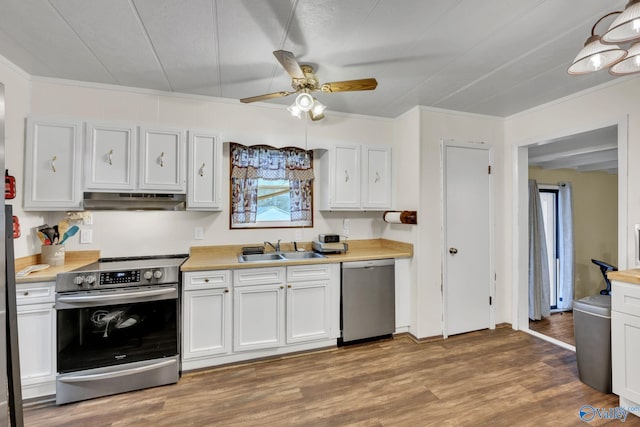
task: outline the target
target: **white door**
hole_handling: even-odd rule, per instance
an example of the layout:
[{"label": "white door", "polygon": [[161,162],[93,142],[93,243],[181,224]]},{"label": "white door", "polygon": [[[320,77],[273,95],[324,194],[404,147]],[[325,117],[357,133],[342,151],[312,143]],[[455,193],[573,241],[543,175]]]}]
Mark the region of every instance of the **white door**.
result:
[{"label": "white door", "polygon": [[483,329],[490,328],[491,264],[491,182],[489,169],[490,161],[490,148],[480,144],[462,144],[445,142],[443,147],[444,221],[443,274],[444,336]]}]

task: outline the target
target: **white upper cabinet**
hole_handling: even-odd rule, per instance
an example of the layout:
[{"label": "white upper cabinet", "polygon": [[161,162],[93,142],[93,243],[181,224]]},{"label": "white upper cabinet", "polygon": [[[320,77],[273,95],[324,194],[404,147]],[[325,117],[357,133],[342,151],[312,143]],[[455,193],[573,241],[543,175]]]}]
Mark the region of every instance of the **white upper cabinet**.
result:
[{"label": "white upper cabinet", "polygon": [[319,181],[320,205],[320,210],[383,210],[391,208],[391,148],[383,146],[337,145],[320,155],[320,177]]},{"label": "white upper cabinet", "polygon": [[184,130],[167,128],[140,126],[139,141],[139,189],[160,192],[169,192],[184,193],[186,189],[185,169],[186,163],[186,139]]},{"label": "white upper cabinet", "polygon": [[363,149],[363,190],[362,207],[365,209],[389,209],[391,206],[391,147],[381,147],[365,146]]},{"label": "white upper cabinet", "polygon": [[216,134],[189,130],[188,135],[188,177],[187,184],[188,188],[187,195],[187,209],[192,210],[220,210],[222,206],[221,190],[222,146]]},{"label": "white upper cabinet", "polygon": [[67,210],[80,209],[82,200],[81,162],[82,148],[82,122],[78,120],[50,119],[37,117],[28,117],[27,122],[25,169],[25,186],[24,209],[45,211],[54,210]]},{"label": "white upper cabinet", "polygon": [[136,184],[134,170],[136,155],[135,149],[137,138],[137,127],[132,124],[116,124],[87,122],[86,127],[85,160],[84,164],[85,170],[85,190],[134,190]]}]

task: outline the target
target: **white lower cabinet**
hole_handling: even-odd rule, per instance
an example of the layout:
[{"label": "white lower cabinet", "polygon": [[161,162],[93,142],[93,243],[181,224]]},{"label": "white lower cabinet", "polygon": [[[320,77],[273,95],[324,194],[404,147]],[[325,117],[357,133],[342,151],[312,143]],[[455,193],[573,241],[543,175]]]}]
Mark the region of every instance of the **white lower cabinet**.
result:
[{"label": "white lower cabinet", "polygon": [[[640,357],[640,285],[630,284],[612,281],[612,304],[611,333],[612,355],[612,382],[613,392],[620,397],[620,406],[636,408],[640,407]],[[635,410],[635,414],[640,416],[640,410]]]},{"label": "white lower cabinet", "polygon": [[334,312],[332,305],[331,290],[331,272],[335,265],[329,264],[317,264],[313,265],[293,266],[287,268],[286,319],[286,340],[287,344],[304,342],[321,339],[328,339],[332,337],[332,331],[333,327],[332,316]]},{"label": "white lower cabinet", "polygon": [[182,307],[183,330],[182,337],[182,356],[183,366],[192,369],[209,366],[211,358],[231,352],[231,312],[232,308],[231,299],[231,272],[227,270],[201,273],[185,273],[183,278],[184,288]]},{"label": "white lower cabinet", "polygon": [[18,331],[21,382],[23,399],[28,399],[55,394],[56,360],[56,349],[55,345],[56,329],[54,282],[40,282],[17,286],[16,295]]},{"label": "white lower cabinet", "polygon": [[227,271],[188,272],[183,275],[184,290],[183,299],[182,369],[187,370],[292,352],[335,345],[339,332],[339,288],[340,264],[314,264],[284,267],[247,268]]},{"label": "white lower cabinet", "polygon": [[284,286],[285,268],[280,266],[275,268],[262,268],[235,270],[234,276],[234,351],[240,351],[279,347],[284,344],[284,321],[285,295]]}]

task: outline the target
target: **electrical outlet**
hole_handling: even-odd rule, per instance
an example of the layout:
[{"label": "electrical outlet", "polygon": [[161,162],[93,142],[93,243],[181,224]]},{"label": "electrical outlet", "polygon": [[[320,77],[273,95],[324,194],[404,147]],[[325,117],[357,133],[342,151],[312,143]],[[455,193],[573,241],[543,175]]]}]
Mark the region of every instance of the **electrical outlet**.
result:
[{"label": "electrical outlet", "polygon": [[204,231],[202,226],[196,226],[194,229],[194,239],[199,240],[205,239],[204,238]]},{"label": "electrical outlet", "polygon": [[92,242],[92,230],[90,229],[81,229],[80,232],[80,243],[83,244],[91,244]]}]

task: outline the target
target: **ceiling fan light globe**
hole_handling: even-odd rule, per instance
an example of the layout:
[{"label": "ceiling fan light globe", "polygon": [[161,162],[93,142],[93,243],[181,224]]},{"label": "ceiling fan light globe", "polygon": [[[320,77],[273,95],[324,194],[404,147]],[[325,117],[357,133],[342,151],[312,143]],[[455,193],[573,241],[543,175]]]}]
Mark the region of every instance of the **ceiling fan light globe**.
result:
[{"label": "ceiling fan light globe", "polygon": [[312,117],[317,117],[321,116],[326,108],[326,106],[317,100],[316,99],[311,110]]},{"label": "ceiling fan light globe", "polygon": [[602,37],[602,42],[613,44],[630,42],[636,40],[640,40],[640,0],[631,0],[625,9],[611,24],[608,30]]},{"label": "ceiling fan light globe", "polygon": [[304,112],[308,112],[312,108],[314,103],[314,99],[310,94],[306,93],[300,93],[296,98],[295,104],[300,110]]},{"label": "ceiling fan light globe", "polygon": [[302,117],[302,110],[297,106],[295,102],[293,104],[286,108],[291,113],[291,115],[295,117],[300,118]]}]

